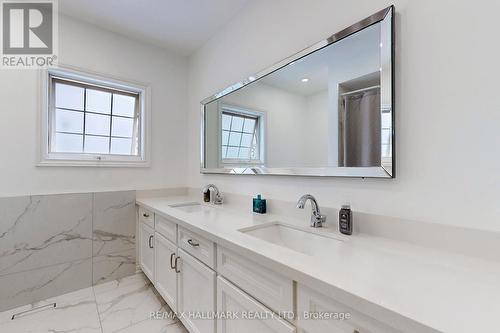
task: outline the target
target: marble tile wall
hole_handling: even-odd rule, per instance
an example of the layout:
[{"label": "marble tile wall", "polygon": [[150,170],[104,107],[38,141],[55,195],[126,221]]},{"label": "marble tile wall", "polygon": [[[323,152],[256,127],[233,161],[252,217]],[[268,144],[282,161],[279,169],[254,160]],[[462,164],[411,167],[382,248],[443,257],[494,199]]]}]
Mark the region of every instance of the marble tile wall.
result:
[{"label": "marble tile wall", "polygon": [[27,196],[0,198],[0,312],[5,310],[101,283],[134,274],[136,270],[135,239],[135,191],[109,192]]},{"label": "marble tile wall", "polygon": [[135,191],[123,191],[121,192],[107,192],[95,193],[93,199],[93,227],[92,234],[93,242],[92,249],[93,271],[93,284],[101,283],[117,279],[135,273],[136,269],[135,261],[136,257],[135,245],[136,225]]}]

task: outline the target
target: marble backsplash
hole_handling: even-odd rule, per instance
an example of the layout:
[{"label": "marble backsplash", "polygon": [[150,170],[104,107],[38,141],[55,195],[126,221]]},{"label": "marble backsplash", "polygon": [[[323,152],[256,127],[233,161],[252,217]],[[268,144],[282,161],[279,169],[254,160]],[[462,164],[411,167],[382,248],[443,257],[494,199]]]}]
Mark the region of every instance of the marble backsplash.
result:
[{"label": "marble backsplash", "polygon": [[40,195],[0,198],[0,312],[5,310],[75,290],[134,274],[136,270],[135,230],[136,226],[135,191],[120,191],[51,195]]}]

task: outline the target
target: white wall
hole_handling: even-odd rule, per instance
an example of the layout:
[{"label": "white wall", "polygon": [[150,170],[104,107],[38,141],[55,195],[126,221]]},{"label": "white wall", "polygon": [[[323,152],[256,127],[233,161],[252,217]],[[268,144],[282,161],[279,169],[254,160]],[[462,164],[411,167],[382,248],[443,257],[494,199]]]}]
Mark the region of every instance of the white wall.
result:
[{"label": "white wall", "polygon": [[0,70],[0,181],[0,196],[52,193],[154,188],[180,186],[185,185],[186,175],[185,169],[186,159],[186,103],[187,61],[183,58],[161,49],[143,44],[89,25],[61,17],[59,24],[59,59],[61,63],[112,75],[122,78],[152,84],[152,131],[151,168],[114,168],[36,167],[38,138],[37,133],[38,84],[36,72],[32,70]]},{"label": "white wall", "polygon": [[[189,81],[189,184],[194,187],[214,181],[224,191],[239,193],[261,193],[269,197],[295,201],[302,193],[309,192],[317,196],[320,204],[337,207],[346,202],[350,202],[354,210],[411,219],[500,231],[500,96],[498,89],[500,47],[497,42],[497,19],[500,3],[494,1],[408,0],[359,0],[355,1],[327,0],[257,0],[251,2],[224,28],[192,57]],[[393,180],[371,179],[354,179],[199,175],[199,101],[230,84],[250,75],[355,22],[392,3],[396,5],[396,111],[397,147],[397,178]]]},{"label": "white wall", "polygon": [[[329,110],[329,93],[328,89],[323,90],[306,97],[307,103],[306,112],[302,128],[305,147],[304,148],[304,160],[302,165],[308,167],[323,167],[328,166],[328,154]],[[339,142],[336,138],[334,142]]]}]

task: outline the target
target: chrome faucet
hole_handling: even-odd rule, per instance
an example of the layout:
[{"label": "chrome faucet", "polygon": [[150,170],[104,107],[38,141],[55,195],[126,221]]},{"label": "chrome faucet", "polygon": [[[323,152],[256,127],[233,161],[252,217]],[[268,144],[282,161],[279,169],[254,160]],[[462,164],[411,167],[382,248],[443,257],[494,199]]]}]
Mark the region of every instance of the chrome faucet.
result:
[{"label": "chrome faucet", "polygon": [[310,226],[314,228],[322,227],[323,225],[326,221],[326,217],[325,215],[321,215],[320,210],[320,209],[314,196],[310,195],[311,194],[306,194],[301,197],[298,201],[296,207],[300,209],[303,209],[307,200],[311,200],[312,212],[310,223]]},{"label": "chrome faucet", "polygon": [[204,194],[211,190],[213,190],[214,197],[212,201],[213,201],[213,204],[218,205],[222,204],[223,203],[223,199],[222,195],[217,187],[213,184],[208,184],[203,188],[203,192]]}]

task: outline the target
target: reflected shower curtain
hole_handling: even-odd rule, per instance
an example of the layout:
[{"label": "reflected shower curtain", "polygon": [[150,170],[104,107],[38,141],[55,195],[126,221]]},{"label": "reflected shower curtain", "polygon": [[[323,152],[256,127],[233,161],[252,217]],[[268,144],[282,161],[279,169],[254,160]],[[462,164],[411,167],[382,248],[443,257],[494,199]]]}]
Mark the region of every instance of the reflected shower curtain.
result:
[{"label": "reflected shower curtain", "polygon": [[381,165],[381,122],[380,99],[380,93],[379,89],[375,89],[355,94],[343,96],[339,118],[339,166],[348,167],[372,167]]}]

